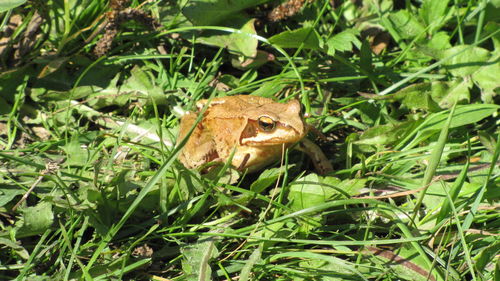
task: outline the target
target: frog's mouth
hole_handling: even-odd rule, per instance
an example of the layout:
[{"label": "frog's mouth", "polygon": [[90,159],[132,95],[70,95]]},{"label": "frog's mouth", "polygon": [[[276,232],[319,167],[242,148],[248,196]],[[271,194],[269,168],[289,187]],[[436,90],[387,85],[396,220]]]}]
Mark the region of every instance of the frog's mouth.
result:
[{"label": "frog's mouth", "polygon": [[279,122],[276,122],[275,128],[271,131],[265,131],[259,128],[257,121],[249,120],[245,129],[241,132],[240,139],[240,145],[259,146],[265,146],[278,145],[290,143],[294,143],[300,141],[304,136],[304,130],[301,131],[297,129]]}]

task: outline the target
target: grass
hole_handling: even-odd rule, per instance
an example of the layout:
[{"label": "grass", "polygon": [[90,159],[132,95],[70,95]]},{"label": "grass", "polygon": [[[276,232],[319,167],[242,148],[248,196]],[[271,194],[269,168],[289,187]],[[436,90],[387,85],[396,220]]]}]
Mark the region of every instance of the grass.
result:
[{"label": "grass", "polygon": [[[235,1],[229,6],[223,1],[65,1],[8,1],[0,5],[0,280],[456,280],[498,280],[500,275],[499,252],[499,170],[498,89],[500,36],[498,14],[500,7],[495,1],[427,1],[415,2],[292,1],[290,6],[268,1]],[[321,146],[335,171],[319,176],[308,158],[299,151],[289,150],[279,162],[255,174],[241,174],[236,182],[228,183],[228,172],[209,177],[183,167],[176,158],[184,143],[176,138],[180,116],[200,99],[250,93],[283,102],[299,98],[310,117],[306,120],[323,134],[307,136]]]}]

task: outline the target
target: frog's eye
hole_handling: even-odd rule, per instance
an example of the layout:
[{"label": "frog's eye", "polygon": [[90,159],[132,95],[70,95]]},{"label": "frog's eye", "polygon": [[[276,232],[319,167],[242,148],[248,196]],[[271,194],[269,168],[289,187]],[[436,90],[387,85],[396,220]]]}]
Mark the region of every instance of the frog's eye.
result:
[{"label": "frog's eye", "polygon": [[270,132],[274,130],[276,126],[276,122],[274,120],[267,116],[260,116],[258,120],[259,128],[264,131],[266,132]]}]

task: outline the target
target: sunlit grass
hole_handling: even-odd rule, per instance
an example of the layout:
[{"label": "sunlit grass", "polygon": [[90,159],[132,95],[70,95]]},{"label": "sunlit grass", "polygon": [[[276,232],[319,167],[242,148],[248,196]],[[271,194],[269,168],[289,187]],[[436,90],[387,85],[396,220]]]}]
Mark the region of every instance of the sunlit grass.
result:
[{"label": "sunlit grass", "polygon": [[[9,47],[0,51],[0,280],[267,280],[495,280],[498,276],[498,158],[500,151],[498,128],[498,21],[491,13],[499,9],[488,1],[425,1],[421,4],[368,3],[313,1],[274,22],[267,17],[276,3],[236,2],[230,7],[205,5],[202,0],[177,2],[67,1],[28,2],[7,12],[1,12],[0,40]],[[184,143],[177,136],[180,116],[200,99],[250,93],[283,102],[297,97],[308,114],[307,122],[324,135],[311,133],[307,136],[320,145],[335,171],[319,176],[308,158],[300,151],[288,150],[283,159],[257,174],[242,174],[230,184],[228,172],[209,177],[183,167],[176,158]],[[265,60],[257,61],[241,55],[258,51]],[[96,57],[96,45],[104,49],[104,56]]]}]

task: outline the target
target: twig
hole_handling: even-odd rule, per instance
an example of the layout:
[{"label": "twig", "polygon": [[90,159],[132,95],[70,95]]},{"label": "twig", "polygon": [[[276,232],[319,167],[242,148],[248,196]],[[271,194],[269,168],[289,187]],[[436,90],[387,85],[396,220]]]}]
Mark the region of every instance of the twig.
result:
[{"label": "twig", "polygon": [[39,183],[41,182],[45,175],[55,173],[59,168],[59,164],[62,163],[63,159],[62,159],[58,161],[50,161],[45,165],[45,169],[41,171],[40,175],[37,179],[31,186],[29,189],[23,196],[16,204],[12,209],[12,211],[14,211],[27,199],[30,194]]}]

